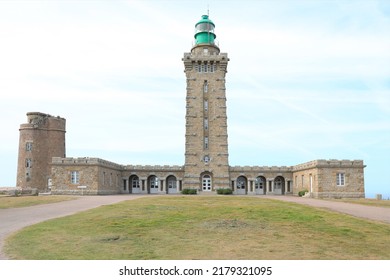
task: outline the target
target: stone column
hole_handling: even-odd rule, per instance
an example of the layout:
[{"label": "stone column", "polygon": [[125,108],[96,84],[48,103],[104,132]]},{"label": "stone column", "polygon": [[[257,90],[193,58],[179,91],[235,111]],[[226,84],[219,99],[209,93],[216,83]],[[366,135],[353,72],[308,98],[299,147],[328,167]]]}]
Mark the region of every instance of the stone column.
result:
[{"label": "stone column", "polygon": [[166,193],[166,188],[164,182],[164,180],[160,180],[161,186],[159,191],[163,190],[161,191],[165,193]]},{"label": "stone column", "polygon": [[140,179],[141,191],[142,192],[148,193],[147,186],[147,179]]},{"label": "stone column", "polygon": [[285,193],[289,192],[289,187],[288,189],[289,185],[289,180],[285,180]]}]

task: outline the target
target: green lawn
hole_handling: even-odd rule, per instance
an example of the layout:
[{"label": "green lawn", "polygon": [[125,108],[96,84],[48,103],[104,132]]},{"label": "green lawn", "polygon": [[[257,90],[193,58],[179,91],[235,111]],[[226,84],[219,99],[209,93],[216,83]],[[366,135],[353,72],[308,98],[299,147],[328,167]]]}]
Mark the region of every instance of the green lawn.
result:
[{"label": "green lawn", "polygon": [[27,228],[10,237],[7,241],[5,248],[8,255],[16,259],[169,259],[312,259],[390,259],[390,225],[382,223],[369,221],[293,203],[250,197],[224,196],[177,196],[155,197],[151,196],[117,204],[104,206],[74,215],[45,222]]},{"label": "green lawn", "polygon": [[70,200],[77,199],[77,197],[71,196],[20,196],[16,197],[10,196],[0,196],[0,209],[12,208],[25,207],[37,205],[42,204],[52,203]]}]

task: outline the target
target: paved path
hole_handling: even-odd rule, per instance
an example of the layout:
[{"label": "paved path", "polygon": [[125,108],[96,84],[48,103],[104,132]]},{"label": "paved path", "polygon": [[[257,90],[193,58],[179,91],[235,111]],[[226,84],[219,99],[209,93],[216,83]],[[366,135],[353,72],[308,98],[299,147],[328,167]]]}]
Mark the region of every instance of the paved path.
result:
[{"label": "paved path", "polygon": [[[5,238],[10,234],[27,226],[47,220],[55,218],[69,215],[103,205],[111,204],[127,200],[131,200],[143,197],[143,195],[111,195],[109,196],[86,196],[80,197],[76,200],[34,206],[22,208],[0,209],[0,260],[4,260],[8,258],[2,251]],[[260,198],[266,198],[298,203],[348,214],[354,216],[389,223],[390,225],[390,208],[370,206],[348,203],[322,200],[318,199],[305,198],[288,196],[257,196]]]},{"label": "paved path", "polygon": [[297,197],[295,196],[265,196],[260,197],[274,199],[290,202],[293,202],[315,207],[322,208],[351,215],[356,217],[369,219],[383,222],[390,223],[390,208],[388,207],[367,206],[365,205],[335,201],[331,201],[319,199]]},{"label": "paved path", "polygon": [[10,234],[27,226],[51,219],[68,215],[105,205],[116,203],[127,200],[131,200],[143,197],[142,195],[111,195],[107,196],[80,196],[79,199],[67,201],[21,208],[0,209],[0,260],[8,259],[6,255],[3,252],[4,239]]}]

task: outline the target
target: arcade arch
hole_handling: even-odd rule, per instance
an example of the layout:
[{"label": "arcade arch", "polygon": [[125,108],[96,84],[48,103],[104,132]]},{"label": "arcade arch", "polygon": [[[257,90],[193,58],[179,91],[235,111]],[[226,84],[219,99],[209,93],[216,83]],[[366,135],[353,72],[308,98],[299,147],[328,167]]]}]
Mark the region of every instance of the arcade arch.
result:
[{"label": "arcade arch", "polygon": [[167,193],[170,194],[178,193],[178,185],[177,178],[175,176],[171,175],[167,177],[166,182],[167,189]]},{"label": "arcade arch", "polygon": [[236,181],[236,194],[238,194],[245,195],[247,192],[247,178],[244,176],[239,176]]},{"label": "arcade arch", "polygon": [[255,180],[255,194],[262,195],[266,194],[266,178],[262,176],[257,176]]},{"label": "arcade arch", "polygon": [[131,193],[136,194],[141,192],[140,185],[140,181],[138,176],[136,175],[131,175],[129,179],[130,184],[129,191]]}]

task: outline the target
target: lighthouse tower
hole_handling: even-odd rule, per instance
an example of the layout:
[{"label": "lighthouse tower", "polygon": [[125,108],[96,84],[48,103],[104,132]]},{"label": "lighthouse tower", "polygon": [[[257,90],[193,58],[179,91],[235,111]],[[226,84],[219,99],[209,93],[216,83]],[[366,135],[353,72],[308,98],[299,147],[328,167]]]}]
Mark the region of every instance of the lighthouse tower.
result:
[{"label": "lighthouse tower", "polygon": [[225,78],[229,59],[226,53],[220,53],[220,50],[215,41],[216,36],[214,32],[215,24],[210,20],[208,15],[203,15],[200,21],[195,24],[195,43],[190,53],[184,53],[183,62],[184,62],[187,86],[186,93],[186,120],[184,182],[183,181],[184,188],[190,188],[199,189],[202,191],[213,191],[219,188],[229,188],[230,186],[228,155],[228,144],[227,123]]}]

